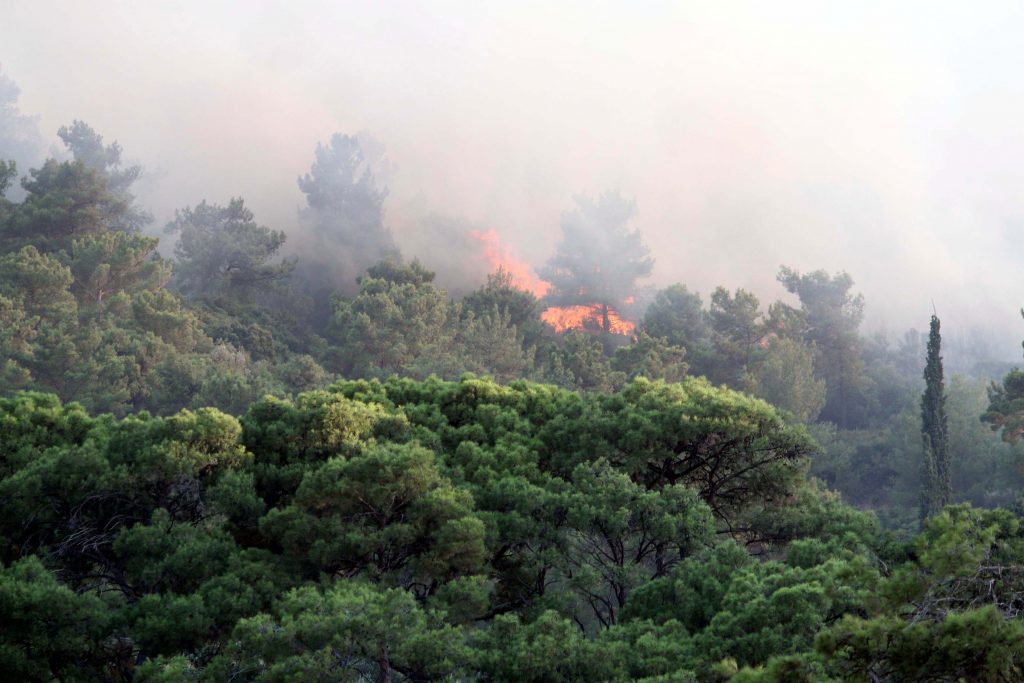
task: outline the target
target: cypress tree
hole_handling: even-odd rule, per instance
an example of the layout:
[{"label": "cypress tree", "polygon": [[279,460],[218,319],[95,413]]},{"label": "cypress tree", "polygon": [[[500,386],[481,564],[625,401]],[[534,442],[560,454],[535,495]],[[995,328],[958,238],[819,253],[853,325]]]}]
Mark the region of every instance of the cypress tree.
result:
[{"label": "cypress tree", "polygon": [[921,512],[923,520],[941,511],[951,501],[950,461],[948,447],[948,433],[941,352],[940,321],[934,314],[931,318],[924,377],[926,385],[921,401],[923,450]]}]

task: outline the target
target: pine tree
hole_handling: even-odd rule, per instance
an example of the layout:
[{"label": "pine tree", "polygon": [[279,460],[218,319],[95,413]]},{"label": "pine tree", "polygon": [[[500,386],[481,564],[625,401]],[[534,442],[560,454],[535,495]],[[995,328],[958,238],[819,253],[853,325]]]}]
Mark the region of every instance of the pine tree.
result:
[{"label": "pine tree", "polygon": [[923,519],[930,517],[942,510],[951,501],[951,489],[947,418],[945,410],[945,399],[941,350],[940,321],[934,314],[931,319],[924,376],[926,386],[922,398],[922,429],[923,447],[921,515]]}]

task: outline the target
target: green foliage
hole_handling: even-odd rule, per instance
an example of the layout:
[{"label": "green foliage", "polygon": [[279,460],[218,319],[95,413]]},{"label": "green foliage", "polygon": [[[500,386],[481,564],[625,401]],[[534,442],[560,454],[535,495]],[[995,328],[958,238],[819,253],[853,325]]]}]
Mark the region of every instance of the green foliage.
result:
[{"label": "green foliage", "polygon": [[[230,344],[204,308],[200,315],[164,288],[171,276],[170,264],[156,255],[157,239],[139,234],[123,221],[129,218],[123,207],[132,178],[118,176],[119,148],[103,146],[89,128],[77,125],[66,131],[83,160],[61,164],[52,161],[34,173],[25,202],[5,207],[0,223],[0,390],[33,389],[55,392],[65,400],[77,399],[93,413],[107,411],[122,415],[142,408],[165,414],[187,407],[215,405],[238,414],[263,394],[323,386],[328,378],[322,368],[308,357],[297,361],[288,346],[255,322],[246,326],[245,346]],[[262,276],[290,269],[288,263],[272,266],[260,262],[254,244],[264,238],[279,245],[284,236],[254,225],[240,201],[234,204],[242,233],[199,244],[189,257],[215,259],[218,244],[230,253],[222,265],[231,272],[211,285],[228,289],[229,307],[239,313],[252,311],[253,289]],[[288,322],[267,312],[262,317],[277,332]],[[255,352],[283,361],[273,368],[252,358]],[[120,177],[120,194],[113,192],[107,180]],[[222,338],[215,344],[206,330]],[[251,258],[243,269],[241,254]]]},{"label": "green foliage", "polygon": [[[62,126],[58,131],[58,135],[72,154],[76,162],[81,162],[100,173],[106,179],[108,189],[119,201],[119,205],[107,218],[110,228],[117,231],[135,232],[146,226],[152,220],[152,216],[134,204],[134,197],[131,193],[131,186],[140,179],[143,173],[142,167],[137,164],[122,166],[122,148],[116,141],[104,146],[102,135],[97,134],[87,123],[76,120],[70,126]],[[126,207],[123,211],[120,206]]]},{"label": "green foliage", "polygon": [[1001,384],[993,382],[989,389],[989,406],[981,416],[982,422],[988,423],[994,431],[1000,432],[1004,441],[1015,445],[1024,433],[1024,371],[1015,368],[1005,376]]},{"label": "green foliage", "polygon": [[863,360],[860,354],[861,340],[857,331],[863,318],[864,296],[850,294],[854,281],[847,273],[841,273],[831,276],[821,270],[805,274],[783,267],[780,271],[778,278],[788,291],[798,296],[801,304],[801,317],[806,321],[808,341],[813,342],[822,358],[817,369],[820,377],[825,380],[827,389],[826,402],[822,412],[822,418],[845,428],[860,426],[865,422],[863,387]]},{"label": "green foliage", "polygon": [[53,447],[68,445],[77,447],[83,443],[91,428],[91,420],[80,404],[75,403],[63,405],[51,394],[24,392],[13,398],[0,398],[0,455],[3,459],[3,477],[10,476],[29,463],[41,452]]},{"label": "green foliage", "polygon": [[587,640],[576,625],[552,611],[546,611],[529,624],[512,615],[497,617],[490,628],[481,632],[474,643],[479,654],[477,665],[484,679],[505,682],[520,681],[541,682],[622,680],[621,670],[616,666],[622,657],[621,645],[613,650],[606,644]]},{"label": "green foliage", "polygon": [[250,304],[258,292],[285,280],[294,268],[294,261],[273,262],[285,241],[285,234],[257,224],[252,213],[240,198],[233,198],[226,207],[204,203],[177,211],[174,220],[167,225],[165,232],[179,235],[175,248],[176,264],[176,287],[190,298],[216,298]]},{"label": "green foliage", "polygon": [[412,443],[392,446],[372,445],[350,459],[336,457],[306,472],[290,506],[273,510],[261,521],[261,532],[282,545],[289,555],[307,558],[318,570],[348,577],[363,573],[375,578],[392,577],[389,581],[430,595],[440,582],[477,571],[484,560],[484,525],[472,515],[472,498],[466,491],[459,491],[440,475],[431,451]]},{"label": "green foliage", "polygon": [[[702,358],[707,353],[710,343],[711,329],[699,294],[690,292],[684,285],[676,284],[659,291],[645,313],[641,326],[643,330],[653,338],[665,338],[670,345],[685,348],[692,359],[696,356]],[[700,368],[702,375],[704,369]]]},{"label": "green foliage", "polygon": [[82,307],[101,308],[107,294],[123,293],[132,294],[144,291],[159,291],[170,279],[171,269],[169,264],[155,256],[158,239],[122,232],[104,232],[97,235],[74,240],[67,262],[75,279],[71,288]]},{"label": "green foliage", "polygon": [[1008,681],[1018,680],[1024,670],[1024,627],[1017,621],[1003,620],[991,606],[950,615],[939,621],[907,624],[897,617],[885,616],[869,620],[847,617],[821,636],[817,645],[818,650],[834,661],[833,668],[844,681],[867,674],[879,680]]},{"label": "green foliage", "polygon": [[[564,335],[562,343],[549,351],[548,366],[545,370],[545,378],[557,384],[582,391],[608,393],[621,386],[626,381],[626,372],[614,370],[611,361],[606,355],[600,342],[591,335],[577,330],[571,330]],[[620,365],[628,365],[630,358],[626,356],[620,356]]]},{"label": "green foliage", "polygon": [[949,507],[926,523],[925,531],[915,542],[916,559],[899,567],[882,589],[888,610],[870,615],[847,615],[817,636],[816,650],[826,657],[834,674],[844,679],[867,672],[885,680],[978,680],[1007,681],[1019,678],[1022,664],[1021,631],[1016,603],[1021,586],[1020,553],[1022,548],[1019,519],[1007,511],[978,511],[965,505]]},{"label": "green foliage", "polygon": [[0,659],[22,679],[253,680],[679,680],[846,680],[867,667],[883,676],[1013,680],[1022,665],[1016,598],[1024,591],[1024,527],[1013,513],[949,506],[909,546],[886,538],[873,515],[847,508],[837,496],[802,483],[803,456],[813,447],[806,433],[761,401],[691,378],[678,385],[638,379],[612,395],[585,394],[520,381],[505,386],[468,376],[459,381],[347,381],[288,400],[265,396],[239,420],[209,408],[169,416],[89,417],[81,407],[36,393],[0,400]]},{"label": "green foliage", "polygon": [[261,614],[239,621],[223,653],[213,660],[206,675],[212,680],[229,680],[240,676],[257,681],[324,680],[339,681],[388,680],[396,674],[409,680],[435,680],[457,676],[469,657],[459,629],[444,623],[442,615],[423,609],[408,592],[352,581],[340,581],[322,588],[304,587],[286,593],[276,602],[273,614]]},{"label": "green foliage", "polygon": [[[478,316],[472,313],[464,316],[459,325],[453,345],[447,349],[435,348],[432,355],[436,357],[447,355],[454,360],[462,360],[456,364],[459,375],[467,371],[491,376],[497,381],[505,383],[528,376],[533,370],[536,351],[533,347],[525,347],[525,340],[513,323],[511,313],[496,307],[490,311]],[[434,373],[451,378],[456,373]],[[420,370],[414,374],[422,376],[429,374]]]},{"label": "green foliage", "polygon": [[418,356],[412,359],[401,368],[404,375],[421,378],[433,375],[447,379],[455,379],[467,373],[490,376],[502,383],[533,375],[536,351],[535,347],[526,347],[524,340],[512,322],[511,315],[496,308],[479,316],[471,312],[462,316],[459,305],[448,306],[448,316],[439,335],[425,345]]},{"label": "green foliage", "polygon": [[[921,472],[922,451],[921,420],[919,387],[886,422],[876,428],[853,431],[815,424],[812,431],[823,449],[812,461],[811,473],[842,493],[847,502],[884,512],[887,525],[899,527],[916,526],[922,485]],[[1024,482],[1024,471],[1020,445],[1008,444],[977,418],[988,405],[985,381],[954,375],[947,384],[945,409],[948,422],[948,446],[951,463],[951,478],[954,501],[968,501],[975,505],[988,507],[1013,505]]]},{"label": "green foliage", "polygon": [[72,238],[95,233],[112,228],[112,222],[127,214],[128,205],[108,191],[106,179],[97,171],[80,161],[59,163],[51,158],[41,168],[31,170],[30,177],[23,180],[22,185],[28,195],[7,220],[1,236],[10,249],[28,243],[37,244],[43,251],[52,252],[69,249]]},{"label": "green foliage", "polygon": [[956,500],[969,502],[979,507],[1012,506],[1024,485],[1024,469],[1021,465],[1021,450],[1019,446],[1008,444],[978,419],[988,405],[985,381],[971,380],[960,375],[953,375],[947,388],[945,406],[949,427],[949,451],[952,469],[951,476]]},{"label": "green foliage", "polygon": [[723,542],[685,559],[675,567],[669,575],[651,580],[632,593],[622,614],[622,621],[650,620],[660,624],[673,620],[678,621],[688,633],[698,632],[706,628],[721,609],[722,601],[732,576],[755,561],[746,549],[734,542]]},{"label": "green foliage", "polygon": [[716,351],[716,360],[711,376],[717,380],[738,388],[746,388],[747,376],[757,364],[763,352],[761,343],[768,332],[763,324],[758,297],[745,290],[738,288],[733,296],[723,287],[719,287],[712,294],[708,315]]},{"label": "green foliage", "polygon": [[703,379],[689,379],[678,385],[638,380],[625,387],[620,394],[596,398],[603,411],[597,418],[597,433],[612,435],[616,445],[612,462],[653,488],[683,483],[695,487],[717,517],[727,524],[735,523],[752,505],[767,505],[784,500],[802,475],[803,458],[813,450],[813,443],[802,428],[788,425],[767,403],[738,393],[714,388]]},{"label": "green foliage", "polygon": [[628,381],[642,376],[651,379],[660,379],[670,382],[678,382],[687,375],[688,365],[684,360],[686,353],[685,347],[670,346],[664,338],[655,339],[642,330],[634,338],[631,344],[617,348],[611,362],[613,369],[623,373]]},{"label": "green foliage", "polygon": [[512,275],[507,271],[501,269],[487,276],[487,281],[483,286],[467,295],[461,301],[461,311],[464,316],[472,315],[478,318],[496,313],[500,316],[507,316],[509,324],[514,326],[523,339],[524,348],[539,345],[550,333],[550,328],[540,320],[541,307],[536,296],[529,292],[514,286]]},{"label": "green foliage", "polygon": [[782,337],[771,339],[756,377],[756,394],[773,405],[788,411],[800,422],[809,423],[815,420],[825,405],[826,385],[824,380],[817,379],[814,373],[814,353],[812,348],[795,340]]},{"label": "green foliage", "polygon": [[351,300],[335,298],[330,335],[344,351],[341,365],[347,373],[354,373],[359,376],[384,376],[401,371],[441,338],[448,318],[448,309],[444,292],[432,284],[433,275],[415,262],[407,266],[384,264],[375,272],[379,277],[371,275],[360,280],[358,294]]},{"label": "green foliage", "polygon": [[924,376],[926,385],[921,400],[921,429],[923,446],[921,518],[926,518],[934,515],[951,501],[951,470],[948,443],[948,426],[945,405],[946,401],[941,353],[940,322],[934,314],[931,319]]},{"label": "green foliage", "polygon": [[0,666],[11,680],[40,681],[56,679],[71,681],[99,680],[103,651],[102,640],[109,627],[109,614],[98,597],[90,594],[80,595],[60,583],[36,557],[28,557],[8,567],[0,566],[0,630]]},{"label": "green foliage", "polygon": [[17,166],[15,160],[0,160],[0,206],[6,207],[8,201],[2,197],[10,187],[12,183],[17,177]]},{"label": "green foliage", "polygon": [[632,589],[652,579],[665,575],[675,564],[710,542],[713,531],[711,512],[693,489],[680,485],[670,486],[655,492],[649,491],[603,460],[579,465],[572,474],[572,491],[566,523],[570,532],[566,545],[561,548],[560,568],[603,628],[616,623],[618,613],[625,605]]}]

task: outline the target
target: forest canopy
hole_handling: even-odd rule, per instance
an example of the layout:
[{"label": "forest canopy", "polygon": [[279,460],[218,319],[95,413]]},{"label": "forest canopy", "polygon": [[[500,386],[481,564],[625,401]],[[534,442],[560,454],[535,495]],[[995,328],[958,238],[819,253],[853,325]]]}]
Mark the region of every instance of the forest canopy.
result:
[{"label": "forest canopy", "polygon": [[1023,632],[1015,615],[1021,576],[1014,567],[1024,542],[1014,514],[955,505],[934,516],[917,539],[900,540],[882,531],[873,515],[856,511],[803,477],[814,440],[764,402],[693,378],[676,385],[640,379],[611,394],[583,394],[520,380],[508,386],[469,376],[458,382],[401,379],[345,381],[286,400],[266,396],[237,419],[210,407],[167,416],[91,417],[78,405],[33,392],[0,401],[0,598],[5,626],[0,656],[6,671],[20,680],[229,680],[364,680],[663,680],[856,680],[865,669],[895,680],[1016,677]]}]

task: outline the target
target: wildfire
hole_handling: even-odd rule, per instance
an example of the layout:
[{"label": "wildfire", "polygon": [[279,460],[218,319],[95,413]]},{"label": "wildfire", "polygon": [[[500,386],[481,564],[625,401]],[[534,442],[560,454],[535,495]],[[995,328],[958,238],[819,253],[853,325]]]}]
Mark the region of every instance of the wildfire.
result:
[{"label": "wildfire", "polygon": [[508,249],[502,243],[494,229],[483,232],[474,230],[468,234],[484,244],[484,256],[487,260],[492,270],[504,269],[510,274],[514,285],[519,288],[530,292],[539,298],[547,294],[550,287],[549,283],[535,276],[528,265],[512,256]]},{"label": "wildfire", "polygon": [[[603,329],[603,318],[602,311],[603,307],[599,304],[581,305],[557,307],[549,307],[542,312],[541,318],[558,332],[564,332],[571,329],[592,329],[599,330]],[[635,328],[635,323],[622,319],[620,315],[612,309],[608,309],[607,313],[610,332],[617,334],[632,334]]]},{"label": "wildfire", "polygon": [[[603,330],[605,310],[607,315],[609,331],[616,334],[632,335],[635,329],[635,323],[623,319],[617,311],[595,302],[595,304],[547,307],[541,314],[541,319],[560,333],[573,329]],[[530,292],[539,298],[544,297],[551,288],[551,284],[534,275],[529,265],[515,258],[501,242],[497,233],[494,229],[485,231],[471,231],[469,235],[483,244],[483,255],[492,270],[502,269],[509,273],[513,284],[519,288]],[[626,304],[633,304],[633,297],[627,297]]]}]

